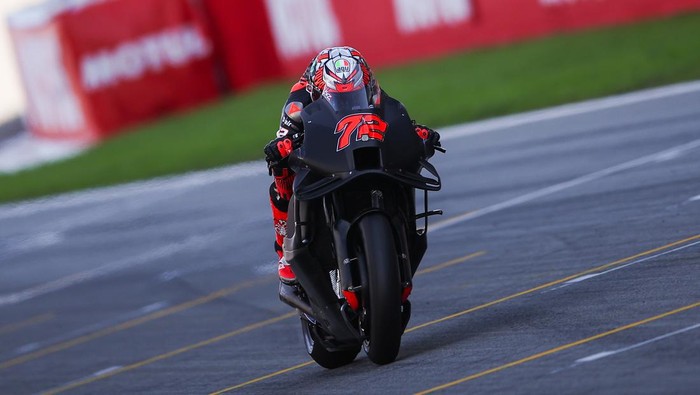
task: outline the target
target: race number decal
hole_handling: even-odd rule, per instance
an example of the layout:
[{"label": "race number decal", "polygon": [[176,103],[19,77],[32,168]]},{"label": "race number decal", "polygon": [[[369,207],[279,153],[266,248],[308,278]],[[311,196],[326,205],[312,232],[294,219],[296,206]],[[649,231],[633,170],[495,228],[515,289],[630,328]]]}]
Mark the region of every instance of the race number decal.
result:
[{"label": "race number decal", "polygon": [[367,141],[370,139],[384,141],[384,138],[388,123],[375,114],[367,113],[360,113],[346,116],[339,121],[335,129],[335,134],[340,134],[337,145],[337,151],[341,151],[349,146],[351,137],[355,132],[356,137],[356,141]]}]

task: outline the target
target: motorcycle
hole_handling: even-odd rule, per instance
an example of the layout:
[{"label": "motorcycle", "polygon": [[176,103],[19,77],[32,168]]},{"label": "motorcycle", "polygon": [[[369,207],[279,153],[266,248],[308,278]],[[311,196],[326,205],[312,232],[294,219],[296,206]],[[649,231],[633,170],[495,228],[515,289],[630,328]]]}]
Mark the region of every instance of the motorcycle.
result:
[{"label": "motorcycle", "polygon": [[[289,157],[289,165],[296,173],[283,248],[284,256],[296,275],[298,284],[280,284],[280,300],[299,310],[303,336],[308,354],[321,366],[331,369],[351,363],[363,348],[371,361],[377,364],[392,363],[397,357],[402,337],[411,315],[411,305],[408,299],[412,289],[412,279],[427,248],[428,216],[443,214],[441,210],[428,211],[428,191],[439,191],[441,183],[437,169],[427,161],[434,149],[444,152],[440,147],[428,147],[418,135],[403,105],[383,94],[381,106],[371,106],[364,91],[351,92],[327,92],[303,110],[302,117],[305,127],[303,144],[298,144]],[[416,214],[416,189],[424,191],[423,213]],[[424,220],[423,228],[418,228],[419,220]]]}]

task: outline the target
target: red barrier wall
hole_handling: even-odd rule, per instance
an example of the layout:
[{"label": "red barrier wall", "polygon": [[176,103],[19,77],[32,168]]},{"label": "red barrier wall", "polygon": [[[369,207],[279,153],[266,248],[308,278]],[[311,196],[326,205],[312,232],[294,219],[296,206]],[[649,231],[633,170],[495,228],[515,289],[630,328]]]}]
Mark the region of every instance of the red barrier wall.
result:
[{"label": "red barrier wall", "polygon": [[[315,0],[266,0],[268,16],[271,21],[277,53],[286,76],[297,76],[317,51],[330,45],[351,45],[361,51],[373,66],[382,66],[435,56],[471,48],[500,44],[567,31],[598,26],[617,24],[677,13],[684,10],[700,9],[700,0],[393,0],[355,0],[350,7],[347,2]],[[307,46],[299,42],[300,37],[306,37]],[[295,22],[296,15],[301,16],[301,21]]]},{"label": "red barrier wall", "polygon": [[280,67],[280,60],[277,55],[265,6],[262,1],[201,0],[202,6],[205,10],[211,24],[221,63],[229,84],[237,90],[244,89],[260,82],[283,76],[283,71]]},{"label": "red barrier wall", "polygon": [[42,25],[28,29],[16,28],[13,33],[18,51],[26,60],[19,59],[25,81],[47,80],[42,75],[43,69],[36,64],[46,57],[37,46],[36,41],[43,40],[50,44],[41,44],[52,49],[51,66],[60,69],[60,76],[52,76],[54,86],[62,88],[62,96],[72,99],[71,122],[65,122],[66,114],[51,114],[52,101],[56,105],[58,98],[51,88],[45,86],[27,90],[30,104],[27,113],[28,124],[34,133],[44,137],[89,140],[102,139],[129,125],[189,107],[218,97],[218,89],[214,77],[213,44],[205,22],[185,0],[114,0],[95,3],[84,8],[68,9],[53,15]]},{"label": "red barrier wall", "polygon": [[236,90],[281,77],[298,77],[318,50],[335,45],[351,45],[361,51],[372,66],[383,66],[432,57],[467,49],[500,44],[567,31],[628,22],[700,9],[700,0],[355,0],[351,2],[337,0],[85,0],[88,5],[64,10],[49,16],[43,23],[27,25],[10,23],[28,98],[27,120],[32,131],[41,136],[90,140],[109,136],[125,126],[198,104],[217,97],[222,85]]}]

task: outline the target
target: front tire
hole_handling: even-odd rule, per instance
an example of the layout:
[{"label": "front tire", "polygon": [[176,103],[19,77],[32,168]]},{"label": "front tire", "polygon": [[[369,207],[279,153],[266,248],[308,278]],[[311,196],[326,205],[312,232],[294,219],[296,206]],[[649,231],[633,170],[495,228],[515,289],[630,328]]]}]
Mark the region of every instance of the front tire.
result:
[{"label": "front tire", "polygon": [[364,348],[370,360],[379,365],[392,363],[398,355],[403,329],[400,274],[392,227],[384,214],[368,214],[359,223],[362,250],[358,252],[360,262],[366,267],[367,279],[367,292],[363,293],[364,306],[367,312],[365,319],[364,326],[369,335],[364,344]]}]

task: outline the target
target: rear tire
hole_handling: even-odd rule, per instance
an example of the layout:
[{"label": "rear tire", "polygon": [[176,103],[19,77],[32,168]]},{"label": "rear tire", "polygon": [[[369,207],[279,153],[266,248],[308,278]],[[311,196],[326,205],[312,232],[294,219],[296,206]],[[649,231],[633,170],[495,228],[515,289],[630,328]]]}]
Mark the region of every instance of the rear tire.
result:
[{"label": "rear tire", "polygon": [[358,255],[361,262],[366,268],[368,286],[367,291],[363,293],[364,308],[368,311],[365,320],[369,317],[369,322],[364,323],[369,336],[364,344],[364,348],[370,360],[377,364],[385,364],[393,362],[398,355],[403,329],[400,276],[393,231],[388,219],[383,214],[369,214],[361,220],[359,225],[362,242],[362,249]]},{"label": "rear tire", "polygon": [[308,353],[316,363],[325,368],[329,369],[333,369],[352,363],[361,349],[361,344],[344,350],[332,351],[327,350],[318,340],[318,336],[312,323],[301,317],[302,332]]}]

